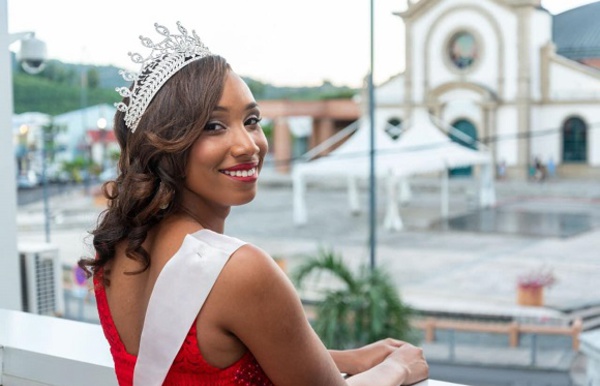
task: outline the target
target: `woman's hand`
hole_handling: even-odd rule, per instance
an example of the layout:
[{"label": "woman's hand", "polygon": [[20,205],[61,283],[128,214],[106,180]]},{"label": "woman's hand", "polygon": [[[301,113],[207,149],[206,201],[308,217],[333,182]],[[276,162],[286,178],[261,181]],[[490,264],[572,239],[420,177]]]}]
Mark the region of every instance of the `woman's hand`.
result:
[{"label": "woman's hand", "polygon": [[399,340],[387,338],[356,349],[345,350],[341,351],[335,350],[330,350],[330,353],[340,372],[352,375],[364,372],[379,364],[396,349],[406,343]]},{"label": "woman's hand", "polygon": [[429,377],[429,369],[423,353],[423,350],[408,343],[404,343],[392,352],[385,360],[385,362],[390,362],[394,365],[405,369],[406,375],[402,385],[412,385]]},{"label": "woman's hand", "polygon": [[391,349],[391,352],[384,359],[367,370],[356,374],[347,379],[347,385],[358,386],[385,385],[385,386],[412,385],[429,377],[429,369],[424,357],[422,349],[416,347],[408,343],[395,340],[383,340],[356,350],[352,350],[354,355],[361,350],[373,361],[377,361],[381,353]]}]

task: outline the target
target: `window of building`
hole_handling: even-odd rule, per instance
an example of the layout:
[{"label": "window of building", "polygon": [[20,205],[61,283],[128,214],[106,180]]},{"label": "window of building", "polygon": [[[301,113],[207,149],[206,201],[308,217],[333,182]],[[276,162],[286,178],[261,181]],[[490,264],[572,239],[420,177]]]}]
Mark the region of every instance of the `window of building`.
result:
[{"label": "window of building", "polygon": [[575,163],[587,161],[587,125],[583,120],[577,117],[570,117],[565,122],[562,129],[563,153],[563,162],[567,162]]},{"label": "window of building", "polygon": [[401,119],[396,117],[391,117],[393,118],[388,119],[385,129],[386,133],[394,140],[397,140],[401,135],[403,130],[402,125],[402,121]]},{"label": "window of building", "polygon": [[[448,134],[451,140],[471,149],[477,149],[477,139],[478,137],[476,127],[470,120],[464,119],[458,119],[452,124],[453,130]],[[464,167],[450,169],[450,176],[470,176],[472,173],[472,166]]]},{"label": "window of building", "polygon": [[478,49],[476,40],[472,33],[462,31],[457,33],[450,39],[448,47],[448,54],[451,61],[458,69],[462,70],[470,68],[475,62],[478,56]]}]

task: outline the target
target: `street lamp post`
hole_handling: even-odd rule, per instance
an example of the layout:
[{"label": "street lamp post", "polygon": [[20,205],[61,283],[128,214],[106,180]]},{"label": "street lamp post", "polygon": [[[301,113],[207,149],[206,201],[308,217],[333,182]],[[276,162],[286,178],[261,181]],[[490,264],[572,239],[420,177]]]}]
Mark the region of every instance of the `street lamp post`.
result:
[{"label": "street lamp post", "polygon": [[52,127],[44,127],[42,133],[43,137],[42,154],[42,177],[43,195],[45,227],[45,241],[50,244],[50,217],[49,199],[48,184],[47,166],[48,150],[48,144],[52,138],[51,137],[51,133]]},{"label": "street lamp post", "polygon": [[[0,222],[0,244],[2,248],[0,255],[0,308],[16,310],[21,310],[21,285],[17,241],[17,232],[16,161],[13,147],[12,128],[13,100],[12,78],[9,45],[16,40],[32,37],[32,33],[9,35],[8,30],[8,11],[7,0],[0,0],[0,102],[0,154],[0,180],[3,184],[0,188],[0,212],[3,218]],[[20,58],[25,70],[31,73],[42,68],[45,57],[45,44],[36,39],[30,44],[22,45],[22,50]]]},{"label": "street lamp post", "polygon": [[107,168],[107,131],[107,120],[104,118],[99,118],[97,121],[97,126],[99,130],[100,138],[102,147],[101,164],[101,170],[104,172]]}]

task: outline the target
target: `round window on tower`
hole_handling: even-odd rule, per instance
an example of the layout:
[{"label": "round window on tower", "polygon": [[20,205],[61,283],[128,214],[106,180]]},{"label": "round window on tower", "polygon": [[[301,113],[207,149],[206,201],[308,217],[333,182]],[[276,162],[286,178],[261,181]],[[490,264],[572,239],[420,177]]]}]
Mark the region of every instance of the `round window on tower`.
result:
[{"label": "round window on tower", "polygon": [[476,61],[478,57],[478,49],[475,37],[470,32],[462,31],[453,35],[449,42],[448,49],[449,58],[456,67],[461,70],[465,70],[471,67]]}]

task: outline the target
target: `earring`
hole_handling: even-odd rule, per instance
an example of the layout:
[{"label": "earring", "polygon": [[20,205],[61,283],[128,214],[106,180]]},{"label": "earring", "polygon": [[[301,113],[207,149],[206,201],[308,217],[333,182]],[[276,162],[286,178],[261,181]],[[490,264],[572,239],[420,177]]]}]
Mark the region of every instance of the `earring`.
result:
[{"label": "earring", "polygon": [[162,210],[164,210],[168,208],[169,204],[167,201],[166,203],[165,203],[159,206],[161,207],[158,207]]}]

